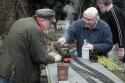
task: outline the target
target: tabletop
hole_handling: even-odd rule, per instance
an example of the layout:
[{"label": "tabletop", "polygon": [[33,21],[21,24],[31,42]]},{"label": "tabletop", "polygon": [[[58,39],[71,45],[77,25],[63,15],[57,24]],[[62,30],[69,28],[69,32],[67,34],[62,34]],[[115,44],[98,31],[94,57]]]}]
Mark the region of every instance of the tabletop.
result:
[{"label": "tabletop", "polygon": [[98,63],[94,63],[89,61],[90,60],[83,60],[82,58],[78,58],[79,62],[76,61],[72,61],[71,63],[62,63],[68,66],[69,67],[68,72],[68,80],[64,81],[58,81],[57,70],[57,65],[61,63],[58,63],[48,64],[46,68],[47,71],[48,83],[124,83],[121,79],[116,76],[116,75],[109,71],[104,67]]}]

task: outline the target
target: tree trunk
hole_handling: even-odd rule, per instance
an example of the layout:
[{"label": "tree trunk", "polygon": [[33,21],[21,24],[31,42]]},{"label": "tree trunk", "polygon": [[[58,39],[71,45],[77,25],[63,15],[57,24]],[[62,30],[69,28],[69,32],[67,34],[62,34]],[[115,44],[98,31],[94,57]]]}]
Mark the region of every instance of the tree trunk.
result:
[{"label": "tree trunk", "polygon": [[11,27],[9,27],[13,25],[12,24],[18,19],[24,17],[26,17],[27,13],[26,15],[27,11],[26,8],[27,10],[26,6],[27,8],[26,3],[26,1],[24,0],[25,1],[21,0],[0,0],[0,22],[1,20],[0,25],[0,37],[1,35],[3,39]]}]

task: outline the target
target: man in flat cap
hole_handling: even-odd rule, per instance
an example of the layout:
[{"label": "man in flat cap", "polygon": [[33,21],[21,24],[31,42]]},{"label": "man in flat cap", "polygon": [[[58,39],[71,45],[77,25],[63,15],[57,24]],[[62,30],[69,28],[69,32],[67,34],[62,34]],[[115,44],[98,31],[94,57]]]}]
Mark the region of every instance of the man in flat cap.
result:
[{"label": "man in flat cap", "polygon": [[33,17],[31,17],[23,18],[15,22],[15,23],[12,27],[7,36],[3,42],[3,52],[1,56],[0,54],[0,83],[40,83],[40,67],[39,69],[40,64],[46,64],[56,62],[61,60],[61,56],[60,55],[55,53],[55,55],[53,56],[49,56],[47,53],[46,39],[48,34],[49,33],[47,33],[53,24],[55,21],[56,23],[55,17],[55,13],[53,10],[49,9],[38,9]]}]

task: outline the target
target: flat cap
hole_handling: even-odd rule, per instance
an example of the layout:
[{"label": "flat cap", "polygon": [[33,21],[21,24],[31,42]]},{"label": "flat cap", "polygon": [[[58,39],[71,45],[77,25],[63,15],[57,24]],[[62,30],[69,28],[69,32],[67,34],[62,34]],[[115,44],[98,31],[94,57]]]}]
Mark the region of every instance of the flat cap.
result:
[{"label": "flat cap", "polygon": [[55,15],[55,11],[52,10],[48,8],[44,8],[46,9],[40,9],[36,10],[35,15],[36,15],[41,18],[45,18],[53,22],[56,22]]}]

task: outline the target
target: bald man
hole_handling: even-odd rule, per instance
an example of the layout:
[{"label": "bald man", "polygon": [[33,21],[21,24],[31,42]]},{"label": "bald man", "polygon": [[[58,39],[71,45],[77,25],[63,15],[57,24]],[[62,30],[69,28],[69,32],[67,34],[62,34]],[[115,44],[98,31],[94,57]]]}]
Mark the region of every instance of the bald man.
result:
[{"label": "bald man", "polygon": [[90,50],[94,50],[96,51],[98,55],[104,55],[106,56],[109,50],[110,51],[111,49],[113,44],[112,41],[112,35],[109,25],[105,22],[100,19],[99,16],[97,9],[94,7],[89,7],[91,8],[87,8],[83,13],[83,18],[80,19],[72,23],[70,27],[69,27],[65,33],[65,35],[63,37],[59,38],[57,42],[61,44],[62,45],[70,44],[74,42],[75,41],[76,41],[77,49],[77,54],[80,58],[82,54],[82,47],[84,43],[85,38],[87,40],[87,44],[84,45],[84,47],[88,48]]}]

